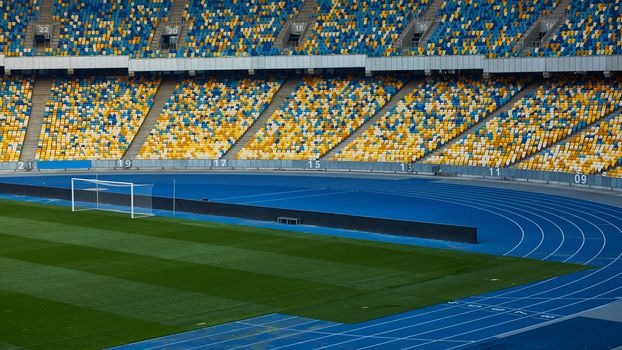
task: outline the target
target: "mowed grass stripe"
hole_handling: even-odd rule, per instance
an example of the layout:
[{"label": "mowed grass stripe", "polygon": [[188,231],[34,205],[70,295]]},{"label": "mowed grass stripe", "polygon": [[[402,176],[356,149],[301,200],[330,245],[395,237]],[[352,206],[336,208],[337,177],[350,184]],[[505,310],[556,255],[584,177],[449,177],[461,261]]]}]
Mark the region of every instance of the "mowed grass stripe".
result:
[{"label": "mowed grass stripe", "polygon": [[0,330],[0,349],[28,349],[37,350],[60,349],[86,349],[103,348],[125,343],[130,339],[139,340],[149,338],[156,334],[167,334],[185,331],[188,327],[175,327],[146,321],[136,318],[119,315],[46,299],[0,289],[0,311],[2,316]]},{"label": "mowed grass stripe", "polygon": [[15,345],[9,344],[5,342],[0,342],[0,349],[5,350],[19,350],[23,349],[23,347],[19,347]]},{"label": "mowed grass stripe", "polygon": [[[435,259],[448,258],[448,262],[455,265],[456,259],[467,258],[469,256],[457,257],[450,251],[419,252],[418,257],[413,257],[412,248],[407,246],[326,236],[295,234],[289,232],[243,226],[237,226],[208,222],[181,220],[159,217],[146,220],[131,220],[125,215],[118,215],[118,220],[110,221],[110,213],[90,212],[68,216],[66,208],[48,206],[29,202],[29,212],[27,218],[39,222],[66,224],[87,230],[87,229],[112,231],[138,235],[173,239],[183,241],[267,252],[296,257],[303,257],[323,261],[351,264],[355,261],[356,265],[410,272],[415,264],[410,263],[396,264],[396,260],[408,259],[412,261],[433,252]],[[24,218],[20,208],[10,206],[0,214],[5,217]],[[360,254],[360,248],[369,248],[366,252],[367,259],[355,260],[351,258],[353,254]],[[0,206],[4,201],[0,200]]]},{"label": "mowed grass stripe", "polygon": [[[230,308],[233,300],[241,302],[242,308],[247,304],[259,304],[286,311],[291,305],[306,306],[324,302],[327,297],[337,298],[357,295],[368,291],[343,288],[330,284],[322,284],[300,279],[294,279],[190,263],[139,255],[119,253],[112,251],[11,236],[0,234],[0,256],[42,265],[47,265],[69,269],[136,282],[149,284],[212,296],[222,297],[225,302],[222,308]],[[218,299],[213,299],[214,308],[218,307]],[[5,248],[19,246],[19,250]]]},{"label": "mowed grass stripe", "polygon": [[35,264],[14,259],[0,258],[2,269],[0,276],[0,286],[6,290],[53,301],[139,319],[146,321],[174,325],[208,321],[211,313],[218,313],[241,306],[246,310],[253,310],[249,314],[266,313],[274,308],[196,293],[144,283],[136,282],[47,265]]},{"label": "mowed grass stripe", "polygon": [[[115,251],[123,253],[149,256],[198,264],[204,264],[223,268],[244,270],[248,272],[264,274],[296,279],[303,275],[305,280],[318,283],[333,284],[346,288],[360,289],[375,288],[379,278],[391,283],[390,278],[395,283],[403,282],[404,275],[411,275],[415,278],[424,279],[440,276],[437,270],[431,270],[420,264],[411,264],[411,273],[401,270],[381,269],[353,263],[342,263],[281,254],[257,250],[239,248],[231,246],[192,242],[175,239],[152,237],[139,234],[131,234],[103,229],[85,229],[70,225],[45,222],[46,232],[40,232],[35,228],[42,224],[28,218],[7,218],[0,215],[2,222],[0,233],[16,236]],[[116,216],[114,220],[127,220]],[[71,213],[69,215],[89,215],[81,213],[77,214]],[[127,225],[133,225],[130,220]],[[209,235],[209,230],[203,233]],[[349,273],[344,276],[344,270]],[[369,247],[365,250],[374,250]],[[155,220],[154,227],[158,224]]]}]

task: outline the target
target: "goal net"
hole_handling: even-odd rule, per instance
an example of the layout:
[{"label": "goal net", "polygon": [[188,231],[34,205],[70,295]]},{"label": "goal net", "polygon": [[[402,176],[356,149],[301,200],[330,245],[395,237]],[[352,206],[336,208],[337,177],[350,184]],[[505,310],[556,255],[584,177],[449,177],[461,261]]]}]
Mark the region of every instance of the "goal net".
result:
[{"label": "goal net", "polygon": [[72,185],[71,189],[72,199],[72,211],[99,210],[127,213],[133,218],[153,216],[152,203],[152,196],[153,184],[138,184],[127,182],[122,182],[92,179],[72,178]]}]

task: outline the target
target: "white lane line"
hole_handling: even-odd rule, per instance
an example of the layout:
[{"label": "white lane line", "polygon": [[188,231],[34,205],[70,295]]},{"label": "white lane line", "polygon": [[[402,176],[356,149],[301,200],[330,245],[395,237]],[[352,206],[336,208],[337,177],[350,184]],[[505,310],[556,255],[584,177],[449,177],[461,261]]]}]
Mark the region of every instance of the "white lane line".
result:
[{"label": "white lane line", "polygon": [[[564,295],[566,297],[582,292],[609,281],[621,275],[622,275],[622,271],[604,280],[600,280],[597,282],[581,289]],[[451,338],[493,327],[500,325],[509,323],[524,319],[531,316],[527,316],[505,322],[499,323],[454,335],[445,338]],[[592,275],[602,271],[613,264],[622,257],[622,250],[615,260],[614,260],[604,267],[567,284],[568,285],[586,278]],[[482,317],[464,322],[441,328],[435,329],[434,331],[450,328],[455,326],[492,317],[497,315],[491,315],[493,316]],[[546,313],[574,305],[593,299],[589,298],[586,300],[579,301],[544,311]],[[553,298],[553,299],[531,304],[523,307],[524,309],[543,304],[553,300],[557,300],[560,298]],[[564,285],[551,289],[531,295],[533,296],[543,294],[562,287]],[[597,295],[599,297],[620,289],[622,289],[622,286],[607,291],[607,292]],[[602,218],[599,218],[589,213],[583,213],[591,216],[608,223],[613,224],[607,220]],[[498,304],[499,306],[522,299],[518,298],[516,300]],[[432,331],[425,332],[412,335],[415,336],[420,336],[420,335],[432,332]],[[424,343],[407,349],[415,348],[430,343]],[[618,227],[616,227],[621,234],[622,232]],[[602,252],[602,248],[597,254],[598,255]],[[607,243],[605,239],[603,246]],[[438,340],[444,340],[444,338]]]},{"label": "white lane line", "polygon": [[[571,281],[563,285],[556,288],[550,289],[553,290],[558,289],[562,287],[583,279],[589,276],[602,270],[601,268],[601,270],[597,270],[592,273],[577,280],[573,281]],[[592,259],[596,258],[603,250],[605,245],[606,245],[606,242],[603,242],[601,249]],[[471,312],[466,312],[461,314],[455,315],[453,316],[459,316],[465,314],[471,313],[476,311],[469,311]],[[589,224],[593,226],[595,226],[594,224],[587,221],[588,220],[583,220],[585,221]],[[512,301],[521,300],[521,298],[517,298]],[[419,333],[418,335],[429,333],[430,332]],[[603,234],[602,230],[599,230],[603,236],[604,239],[604,232]],[[541,294],[545,292],[541,292],[539,293],[533,295],[536,295]],[[338,343],[336,344],[331,344],[334,345],[339,345],[343,343]],[[590,216],[595,217],[599,220],[599,218],[593,215]],[[376,333],[378,334],[382,334],[387,332],[383,332],[381,333]],[[444,317],[446,318],[442,318],[442,319],[451,318],[449,317]],[[400,329],[407,328],[409,327],[404,327]],[[437,200],[435,196],[433,199]],[[603,219],[602,219],[600,220],[607,221]],[[546,292],[550,291],[551,290],[547,290]],[[502,303],[501,305],[505,304],[506,303]],[[422,324],[423,323],[419,323],[418,325]],[[421,197],[425,197],[423,196],[418,196]],[[430,323],[428,322],[423,322],[426,323]],[[588,215],[590,215],[589,212]]]},{"label": "white lane line", "polygon": [[[582,237],[582,243],[578,250],[564,261],[567,261],[573,258],[581,249],[585,243],[586,239],[584,232],[581,228],[571,221],[559,215],[555,214],[539,209],[539,212],[547,214],[552,215],[569,223],[578,229]],[[565,235],[562,229],[554,222],[540,215],[534,214],[541,218],[542,218],[557,227],[561,234],[562,239],[555,250],[545,257],[544,260],[545,260],[556,254],[562,246],[565,240]],[[513,208],[511,206],[505,205],[501,203],[507,203],[506,201],[500,202],[494,197],[487,196],[487,203],[493,203],[496,205]],[[543,207],[549,209],[551,209],[547,207],[539,204],[532,203],[531,206]],[[438,191],[434,191],[435,194],[441,193],[443,192]],[[522,203],[517,206],[526,207]],[[531,252],[522,257],[530,256]],[[522,210],[523,212],[532,213],[526,210]],[[466,198],[463,194],[460,198]],[[574,217],[578,217],[572,213]],[[478,200],[472,200],[474,202]],[[514,205],[518,205],[515,202]],[[559,210],[555,210],[559,212]]]},{"label": "white lane line", "polygon": [[[246,323],[242,321],[238,323],[254,326],[252,327],[266,328],[265,330],[252,334],[251,337],[255,337],[259,335],[268,333],[276,331],[291,331],[292,329],[288,327],[270,327],[263,325],[257,325]],[[235,337],[221,341],[190,348],[185,349],[188,350],[194,350],[204,348],[207,346],[210,347],[214,345],[228,342],[233,341],[239,341],[250,337],[248,336],[243,336],[239,337]],[[270,338],[270,339],[249,344],[227,348],[229,350],[251,347],[251,346],[273,340],[278,338]],[[321,322],[323,322],[319,320],[311,320],[294,326],[298,326]],[[294,330],[295,332],[299,332],[301,330]],[[288,334],[288,336],[295,335],[295,334]]]},{"label": "white lane line", "polygon": [[[150,350],[157,349],[174,345],[182,344],[187,342],[206,338],[211,337],[218,335],[227,334],[256,327],[258,326],[256,325],[251,326],[233,329],[231,330],[214,333],[193,338],[187,339],[182,340],[174,342],[151,347],[144,349],[145,350]],[[276,323],[288,320],[297,318],[297,316],[292,316],[285,318],[265,323],[264,325]],[[237,321],[232,324],[239,324],[239,322]],[[167,338],[163,337],[159,339]]]},{"label": "white lane line", "polygon": [[[546,207],[542,204],[534,204],[536,205],[555,210],[558,212],[566,214],[583,221],[594,227],[601,233],[602,239],[606,239],[604,233],[600,227],[601,225],[593,223],[570,212],[559,209],[550,208],[550,206],[566,208],[566,207],[556,201],[547,198],[540,201],[548,202]],[[579,250],[578,250],[571,256],[564,260],[564,262],[568,262],[576,256],[583,246],[587,240],[596,238],[586,238],[583,230],[579,229],[582,236],[582,244]],[[579,207],[582,213],[587,214],[593,217],[598,218],[597,216],[591,215],[591,213],[585,212],[584,208],[579,206],[579,203],[571,203],[575,207]],[[525,196],[522,196],[519,194],[509,194],[518,200],[522,200]],[[610,214],[594,209],[592,210],[596,213],[599,213],[611,216]],[[578,226],[571,221],[565,218],[558,216],[564,220],[569,222],[578,228]],[[598,255],[596,255],[584,264],[588,264],[595,259]],[[615,225],[611,224],[607,224],[607,226],[616,227]],[[601,251],[605,247],[601,246]],[[570,200],[566,202],[570,204]]]},{"label": "white lane line", "polygon": [[[525,319],[530,316],[527,316],[507,321],[483,327],[465,332],[447,337],[452,338],[479,331],[500,325],[511,323]],[[570,304],[558,307],[545,311],[546,312],[554,311],[560,309],[578,304],[583,303],[588,300],[580,301]],[[427,345],[440,341],[445,341],[448,339],[442,338],[429,343],[419,344],[415,346],[401,349],[403,350],[407,350],[415,348],[420,346]],[[622,286],[621,286],[614,289],[598,295],[598,297],[614,291],[622,289]],[[483,341],[491,337],[487,337],[474,341],[475,343]],[[464,345],[464,344],[459,345],[445,350],[455,349]],[[619,277],[617,276],[622,275],[622,271],[615,276],[611,277],[612,278]],[[578,313],[582,313],[590,310],[584,310]],[[363,347],[358,350],[364,349]],[[611,280],[609,279],[604,281]]]},{"label": "white lane line", "polygon": [[[567,258],[564,262],[571,260],[578,253],[579,253],[581,249],[585,243],[586,239],[587,239],[582,229],[570,220],[559,215],[553,214],[554,215],[576,227],[579,231],[581,235],[582,241],[581,247],[577,250],[576,250],[574,254]],[[512,197],[518,201],[524,201],[525,195],[511,193],[507,195]],[[559,212],[564,213],[580,219],[577,215],[567,212],[561,211],[563,210],[553,209]],[[531,203],[531,204],[539,207],[543,207],[547,209],[552,209],[545,205],[537,203]],[[548,205],[558,206],[562,207],[559,203],[555,202],[549,202]],[[558,250],[556,249],[555,251],[544,258],[546,259],[555,254]],[[496,198],[491,194],[486,194],[486,196]],[[565,240],[565,234],[562,239]],[[542,210],[539,211],[547,213]],[[582,220],[587,221],[588,220]]]},{"label": "white lane line", "polygon": [[[273,331],[293,331],[293,334],[288,334],[264,340],[249,344],[239,346],[232,348],[228,348],[231,350],[248,347],[252,348],[257,345],[262,343],[271,342],[275,340],[287,338],[293,336],[304,334],[315,334],[336,336],[355,337],[360,338],[360,335],[350,334],[346,334],[331,332],[325,332],[321,330],[327,328],[334,325],[326,325],[328,326],[320,327],[315,329],[307,330],[303,330],[292,328],[281,328],[275,329],[271,327]],[[419,338],[409,338],[403,337],[399,338],[393,337],[388,337],[376,336],[373,335],[369,336],[364,336],[363,338],[377,339],[384,340],[398,340],[421,341],[432,341],[435,339]],[[470,343],[470,341],[454,340],[449,340],[449,342],[458,343]]]},{"label": "white lane line", "polygon": [[214,199],[211,201],[223,201],[235,199],[250,198],[254,197],[269,196],[281,194],[299,193],[303,192],[307,192],[324,190],[327,188],[311,188],[313,189],[295,190],[289,191],[273,192],[250,195],[220,198]]},{"label": "white lane line", "polygon": [[[349,330],[347,332],[357,331],[368,328],[374,327],[379,325],[384,324],[403,321],[403,320],[417,317],[422,316],[426,314],[437,312],[456,307],[450,307],[448,308],[441,309],[406,317],[388,321],[378,324],[378,323],[370,325],[365,327],[361,327]],[[524,230],[520,224],[508,217],[500,213],[467,204],[462,204],[462,205],[489,212],[495,215],[503,217],[517,225],[523,234],[522,235],[521,241],[519,244],[524,241]],[[508,294],[533,287],[542,283],[554,280],[555,278],[547,280],[538,283],[520,288],[506,293],[498,294],[500,295],[504,295]],[[430,198],[426,196],[421,196],[405,195],[403,192],[397,195],[411,198],[414,197],[419,197]],[[457,203],[447,200],[443,200],[435,197],[430,199],[436,200],[442,202],[446,202],[454,204]],[[305,343],[322,339],[328,336],[312,339],[302,343]],[[276,348],[276,349],[290,347],[290,345]],[[516,249],[518,246],[517,244],[512,250]],[[332,344],[334,345],[338,345],[343,343]],[[429,321],[422,324],[433,322]],[[376,334],[377,335],[385,332]]]},{"label": "white lane line", "polygon": [[[552,214],[569,222],[579,229],[582,237],[582,242],[581,247],[574,252],[576,253],[572,255],[567,259],[563,261],[568,261],[572,259],[577,254],[581,251],[585,243],[586,239],[584,232],[576,225],[571,221],[564,218],[558,215]],[[443,190],[434,189],[432,190],[420,190],[416,192],[411,192],[414,194],[426,194],[435,195],[430,199],[437,200],[436,195],[440,193],[447,193]],[[487,194],[483,194],[488,197],[487,203],[507,203],[505,202],[499,202],[498,197]],[[468,201],[468,203],[477,201],[460,192],[462,194],[461,198],[468,198],[463,201],[459,200],[460,204],[468,207],[474,207],[467,204],[463,204],[464,201]],[[457,194],[456,192],[452,192],[447,194],[449,197],[455,198]],[[521,242],[519,244],[505,254],[503,255],[508,255],[512,252],[519,246]],[[519,197],[521,204],[525,199],[517,194],[512,197]],[[413,196],[429,199],[431,198],[428,196]],[[390,192],[384,192],[378,191],[378,193],[393,194]],[[578,217],[573,214],[569,214],[575,217]],[[565,236],[563,236],[562,240],[565,240]],[[563,213],[563,211],[559,210],[558,211]],[[480,193],[479,196],[483,196]],[[551,255],[557,251],[557,250],[551,254]],[[543,205],[538,205],[541,207]],[[545,211],[540,211],[545,213]]]},{"label": "white lane line", "polygon": [[[460,306],[449,306],[439,309],[437,309],[398,318],[371,324],[370,325],[357,327],[353,329],[350,329],[344,332],[336,333],[323,337],[312,339],[302,342],[295,344],[291,344],[278,347],[271,349],[273,350],[291,347],[292,346],[309,342],[319,340],[335,335],[347,335],[346,332],[350,332],[363,330],[396,322],[401,322],[407,320],[414,319],[422,316],[429,315],[439,312],[454,309],[456,309]],[[531,285],[520,287],[510,292],[502,293],[499,295],[504,295],[529,288],[535,286],[543,284],[554,280],[559,277],[555,277],[550,279],[544,280]],[[435,321],[434,320],[421,323],[417,323],[418,325],[428,323]],[[373,336],[377,336],[382,333],[378,333]],[[359,337],[366,337],[363,335],[359,335]],[[443,305],[448,305],[446,304],[440,304]],[[488,297],[491,299],[493,297]],[[486,300],[485,298],[481,300]]]},{"label": "white lane line", "polygon": [[325,196],[329,196],[348,193],[357,192],[355,191],[350,190],[346,191],[342,191],[319,194],[302,196],[301,196],[286,197],[254,201],[243,202],[240,204],[251,204],[269,202],[278,201],[307,198]]}]

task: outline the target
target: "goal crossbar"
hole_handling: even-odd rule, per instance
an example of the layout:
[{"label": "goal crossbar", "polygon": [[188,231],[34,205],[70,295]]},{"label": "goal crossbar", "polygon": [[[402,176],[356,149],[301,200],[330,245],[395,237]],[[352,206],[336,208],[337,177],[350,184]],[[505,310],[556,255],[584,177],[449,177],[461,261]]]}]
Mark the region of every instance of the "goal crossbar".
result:
[{"label": "goal crossbar", "polygon": [[125,213],[129,213],[133,219],[134,218],[153,216],[152,207],[152,191],[153,185],[147,184],[138,184],[130,182],[125,182],[83,178],[71,178],[71,189],[72,211],[76,212],[88,210],[101,210]]}]

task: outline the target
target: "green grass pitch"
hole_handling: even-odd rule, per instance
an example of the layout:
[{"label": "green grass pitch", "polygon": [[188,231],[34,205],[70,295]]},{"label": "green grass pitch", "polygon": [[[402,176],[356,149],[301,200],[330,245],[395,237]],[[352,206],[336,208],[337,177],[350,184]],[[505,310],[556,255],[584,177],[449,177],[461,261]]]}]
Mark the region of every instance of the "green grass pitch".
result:
[{"label": "green grass pitch", "polygon": [[358,322],[585,269],[581,266],[363,241],[246,227],[160,218],[132,220],[122,215],[100,212],[73,213],[65,207],[0,200],[0,348],[53,349],[92,349],[112,346],[275,312],[345,323]]}]

